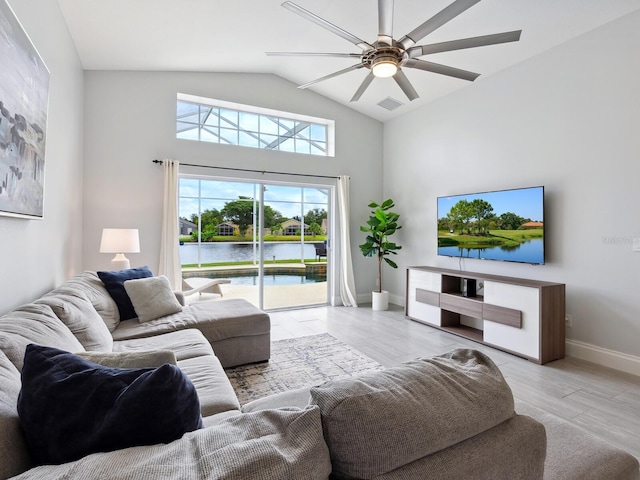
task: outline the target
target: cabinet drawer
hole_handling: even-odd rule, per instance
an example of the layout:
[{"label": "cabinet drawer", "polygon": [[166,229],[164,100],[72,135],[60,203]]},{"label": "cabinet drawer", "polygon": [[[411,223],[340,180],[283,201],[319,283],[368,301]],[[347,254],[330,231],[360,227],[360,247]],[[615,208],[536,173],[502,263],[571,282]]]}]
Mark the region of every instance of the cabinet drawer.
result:
[{"label": "cabinet drawer", "polygon": [[416,301],[422,303],[438,307],[440,306],[440,294],[437,292],[416,288]]},{"label": "cabinet drawer", "polygon": [[483,319],[489,321],[499,323],[517,328],[522,328],[522,312],[519,310],[488,304],[483,304]]},{"label": "cabinet drawer", "polygon": [[482,309],[483,305],[480,301],[458,296],[445,294],[440,294],[440,308],[453,312],[477,318],[482,318]]}]

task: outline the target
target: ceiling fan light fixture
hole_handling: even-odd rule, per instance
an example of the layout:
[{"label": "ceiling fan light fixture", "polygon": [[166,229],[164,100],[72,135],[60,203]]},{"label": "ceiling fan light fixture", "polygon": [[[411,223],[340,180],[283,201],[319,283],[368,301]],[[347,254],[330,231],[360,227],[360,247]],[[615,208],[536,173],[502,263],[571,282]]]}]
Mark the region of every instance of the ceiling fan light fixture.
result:
[{"label": "ceiling fan light fixture", "polygon": [[372,71],[373,75],[379,78],[384,78],[393,77],[397,73],[398,69],[398,65],[397,61],[394,57],[388,56],[381,56],[375,60],[372,66]]}]

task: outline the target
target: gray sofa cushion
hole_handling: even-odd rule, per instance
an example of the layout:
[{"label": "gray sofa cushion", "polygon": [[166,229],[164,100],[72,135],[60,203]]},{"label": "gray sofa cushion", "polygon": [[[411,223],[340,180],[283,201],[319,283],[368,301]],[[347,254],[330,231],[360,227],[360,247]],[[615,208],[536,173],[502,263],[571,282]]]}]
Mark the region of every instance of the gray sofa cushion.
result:
[{"label": "gray sofa cushion", "polygon": [[54,313],[48,305],[32,303],[21,306],[0,317],[0,348],[19,371],[22,369],[25,351],[28,344],[34,343],[57,348],[68,351],[77,352],[84,351],[84,347]]},{"label": "gray sofa cushion", "polygon": [[214,352],[211,346],[201,332],[196,329],[187,329],[185,330],[175,331],[151,337],[118,341],[114,341],[113,352],[137,352],[167,349],[173,351],[178,361],[190,358],[195,358],[209,355],[213,356]]},{"label": "gray sofa cushion", "polygon": [[87,351],[94,351],[111,352],[113,345],[113,339],[106,325],[93,306],[81,290],[72,295],[64,293],[50,293],[42,297],[35,302],[50,306],[56,315],[71,331],[84,347]]},{"label": "gray sofa cushion", "polygon": [[527,415],[542,423],[546,428],[548,444],[545,466],[545,480],[597,480],[605,478],[609,480],[640,480],[640,472],[638,459],[632,455],[594,436],[585,430],[570,424],[566,420],[523,401],[518,400],[515,406],[517,413]]},{"label": "gray sofa cushion", "polygon": [[21,428],[17,408],[17,400],[21,386],[20,373],[4,354],[0,351],[0,466],[0,478],[7,478],[20,473],[31,467],[31,462],[28,455],[25,440]]},{"label": "gray sofa cushion", "polygon": [[231,410],[239,411],[240,407],[234,391],[220,363],[219,359],[215,356],[212,348],[201,332],[195,329],[186,329],[152,337],[118,341],[114,342],[114,351],[121,352],[142,352],[158,349],[168,349],[174,352],[179,367],[189,378],[193,382],[199,397],[203,417]]},{"label": "gray sofa cushion", "polygon": [[546,471],[554,473],[544,477],[549,480],[636,480],[640,478],[638,459],[623,450],[594,437],[585,431],[565,423],[561,423],[547,428],[548,438],[548,449],[546,465]]},{"label": "gray sofa cushion", "polygon": [[89,300],[106,325],[111,333],[117,326],[120,321],[120,317],[116,303],[109,294],[96,272],[86,271],[72,277],[57,288],[51,291],[50,294],[61,294],[77,295],[80,291]]},{"label": "gray sofa cushion", "polygon": [[303,410],[293,409],[271,410],[227,418],[207,428],[187,434],[181,439],[166,445],[130,448],[107,453],[93,454],[70,464],[38,467],[15,480],[39,478],[113,478],[117,471],[117,477],[131,480],[166,479],[249,479],[256,480],[327,479],[331,470],[328,451],[322,435],[319,412],[316,406]]},{"label": "gray sofa cushion", "polygon": [[217,357],[210,355],[209,356],[194,358],[178,361],[178,365],[183,372],[190,378],[194,385],[198,394],[200,400],[201,410],[203,417],[212,415],[227,411],[235,411],[240,412],[240,406],[236,395]]},{"label": "gray sofa cushion", "polygon": [[[373,480],[442,480],[461,479],[484,480],[551,480],[545,469],[546,438],[545,429],[542,424],[527,416],[516,415],[484,432],[452,446],[402,466],[390,472],[369,478]],[[342,477],[335,475],[335,480]]]},{"label": "gray sofa cushion", "polygon": [[347,379],[330,381],[311,389],[311,403],[320,407],[325,438],[329,446],[335,475],[359,478],[369,478],[384,474],[485,431],[512,417],[514,413],[513,395],[497,367],[486,355],[474,350],[460,349],[441,356],[410,361],[400,366]]},{"label": "gray sofa cushion", "polygon": [[191,304],[183,308],[182,312],[142,323],[135,320],[122,321],[112,333],[114,340],[118,340],[147,337],[163,333],[191,328],[198,328],[211,343],[228,338],[265,334],[270,332],[270,320],[268,315],[244,299],[228,299],[224,300],[200,302]]}]

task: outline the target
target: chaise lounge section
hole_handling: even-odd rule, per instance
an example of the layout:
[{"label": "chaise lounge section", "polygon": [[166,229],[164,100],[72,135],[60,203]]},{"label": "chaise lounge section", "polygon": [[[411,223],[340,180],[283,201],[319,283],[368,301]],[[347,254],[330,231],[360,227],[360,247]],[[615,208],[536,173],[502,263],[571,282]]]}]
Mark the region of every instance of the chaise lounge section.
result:
[{"label": "chaise lounge section", "polygon": [[[38,302],[59,305],[58,311],[64,310],[63,303],[69,299],[84,298],[90,302],[95,312],[90,312],[94,317],[96,312],[107,328],[114,342],[155,337],[167,333],[189,329],[197,329],[203,334],[216,353],[217,357],[224,368],[268,360],[270,355],[270,320],[268,315],[244,299],[226,299],[213,302],[195,302],[185,306],[179,312],[143,322],[135,318],[121,320],[118,306],[108,291],[96,272],[87,271],[77,275],[45,295]],[[102,338],[106,335],[97,321],[83,327],[94,330],[102,329]],[[132,348],[140,348],[146,341],[130,342]],[[109,345],[100,343],[97,349],[103,349]],[[182,296],[178,295],[179,299],[184,303]]]}]

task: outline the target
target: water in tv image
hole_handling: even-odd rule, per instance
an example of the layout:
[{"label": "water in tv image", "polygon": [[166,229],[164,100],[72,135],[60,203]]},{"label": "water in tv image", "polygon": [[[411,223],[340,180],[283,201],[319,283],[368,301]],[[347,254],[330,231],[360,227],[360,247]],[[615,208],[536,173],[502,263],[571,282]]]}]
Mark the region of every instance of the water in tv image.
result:
[{"label": "water in tv image", "polygon": [[544,264],[544,186],[442,197],[437,198],[438,230],[438,255],[456,257],[509,261],[534,264]]}]

